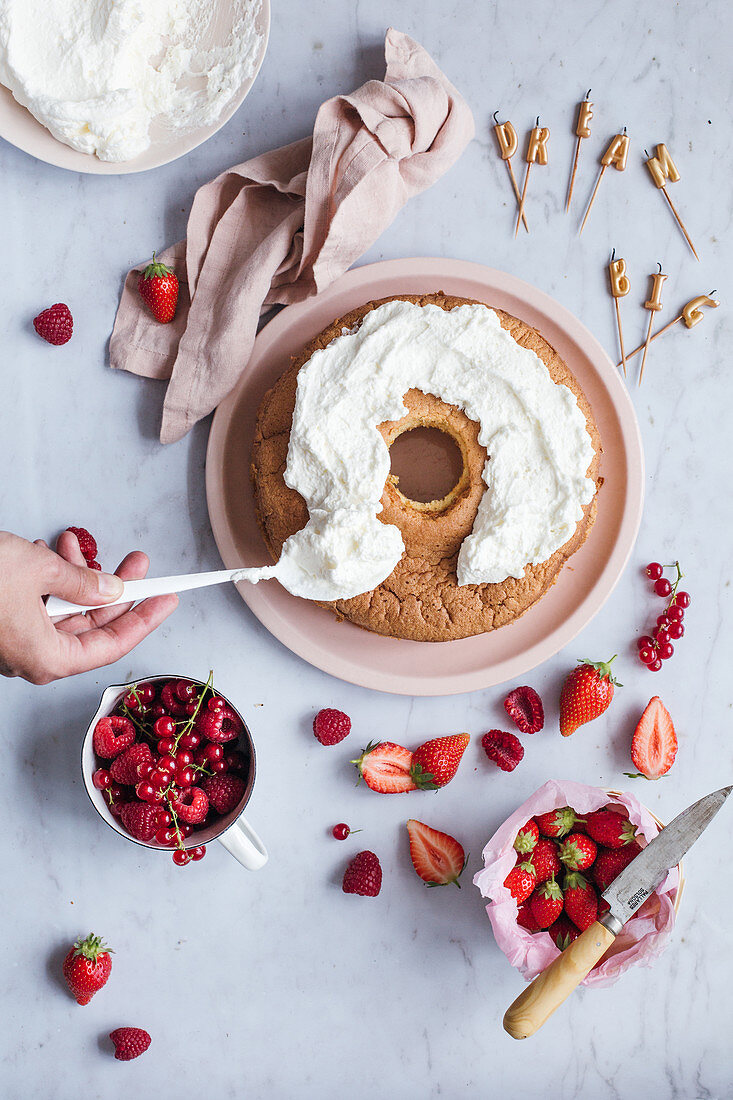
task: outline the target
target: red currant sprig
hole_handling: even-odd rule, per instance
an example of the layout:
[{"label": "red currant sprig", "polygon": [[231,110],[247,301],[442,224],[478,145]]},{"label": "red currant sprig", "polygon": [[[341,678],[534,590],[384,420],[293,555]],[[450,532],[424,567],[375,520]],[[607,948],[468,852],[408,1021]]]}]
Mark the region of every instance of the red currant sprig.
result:
[{"label": "red currant sprig", "polygon": [[674,561],[676,576],[673,583],[663,576],[664,568],[659,562],[650,562],[645,569],[646,574],[653,582],[654,592],[662,598],[668,599],[668,604],[664,612],[658,616],[651,635],[646,635],[637,640],[639,660],[651,671],[660,671],[663,661],[670,659],[674,653],[673,641],[679,640],[684,634],[683,622],[685,611],[690,605],[691,598],[688,592],[678,590],[683,574],[678,561]]}]

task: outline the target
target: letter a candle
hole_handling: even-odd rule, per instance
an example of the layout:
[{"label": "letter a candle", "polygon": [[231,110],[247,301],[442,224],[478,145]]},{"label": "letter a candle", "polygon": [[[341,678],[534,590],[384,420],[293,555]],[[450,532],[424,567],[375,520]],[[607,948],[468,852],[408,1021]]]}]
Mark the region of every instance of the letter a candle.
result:
[{"label": "letter a candle", "polygon": [[601,168],[588,204],[579,232],[581,235],[587,221],[598,191],[601,180],[607,168],[612,164],[618,172],[624,172],[627,162],[630,141],[625,128],[623,132],[614,136],[601,157]]}]

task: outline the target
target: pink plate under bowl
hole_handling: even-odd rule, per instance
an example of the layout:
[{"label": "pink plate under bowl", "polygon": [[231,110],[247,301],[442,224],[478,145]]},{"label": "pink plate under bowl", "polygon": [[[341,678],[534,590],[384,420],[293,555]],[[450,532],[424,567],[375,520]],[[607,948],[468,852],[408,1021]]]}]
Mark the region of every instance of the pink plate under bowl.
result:
[{"label": "pink plate under bowl", "polygon": [[292,596],[275,581],[238,584],[239,592],[253,613],[280,642],[314,666],[344,680],[376,690],[418,696],[447,695],[483,689],[520,676],[554,655],[585,627],[611,594],[629,558],[639,527],[643,502],[643,454],[635,412],[623,382],[603,348],[579,320],[542,291],[512,276],[480,265],[456,260],[415,258],[382,262],[353,269],[317,297],[284,309],[258,334],[250,361],[233,391],[216,411],[209,438],[206,473],[207,500],[214,536],[226,567],[268,565],[270,560],[258,527],[249,476],[250,452],[257,410],[262,398],[301,348],[337,317],[369,301],[396,294],[440,292],[479,300],[503,309],[537,328],[568,364],[592,406],[603,445],[597,519],[585,544],[563,569],[555,585],[516,622],[477,637],[442,643],[424,643],[385,637],[364,630],[307,601]]}]

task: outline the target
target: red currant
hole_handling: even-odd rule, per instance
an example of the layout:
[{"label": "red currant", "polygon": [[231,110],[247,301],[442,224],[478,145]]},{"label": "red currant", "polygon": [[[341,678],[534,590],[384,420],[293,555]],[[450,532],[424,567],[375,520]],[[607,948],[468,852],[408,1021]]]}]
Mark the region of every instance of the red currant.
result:
[{"label": "red currant", "polygon": [[148,779],[154,769],[154,765],[149,761],[142,761],[137,767],[138,776],[143,780]]},{"label": "red currant", "polygon": [[178,764],[177,757],[169,753],[158,758],[157,765],[158,769],[168,772],[170,774],[174,773]]},{"label": "red currant", "polygon": [[669,597],[672,590],[671,582],[667,579],[662,577],[655,582],[654,586],[654,590],[657,595],[663,598]]},{"label": "red currant", "polygon": [[208,761],[208,770],[215,774],[223,774],[229,770],[225,760]]},{"label": "red currant", "polygon": [[161,757],[167,756],[171,754],[175,748],[175,740],[169,736],[158,740],[156,747]]},{"label": "red currant", "polygon": [[223,710],[227,705],[226,700],[219,696],[213,696],[208,700],[207,705],[208,710],[215,712]]},{"label": "red currant", "polygon": [[195,730],[182,735],[179,740],[179,747],[185,749],[196,749],[201,743],[201,737]]},{"label": "red currant", "polygon": [[675,621],[670,624],[668,630],[669,637],[674,640],[678,640],[683,637],[685,630],[684,625],[680,621]]},{"label": "red currant", "polygon": [[206,853],[206,847],[202,845],[189,849],[189,854],[192,861],[198,861],[203,859]]},{"label": "red currant", "polygon": [[94,787],[100,790],[108,789],[112,783],[112,778],[110,773],[107,769],[100,768],[93,773],[92,780]]},{"label": "red currant", "polygon": [[168,846],[175,840],[175,832],[167,828],[161,828],[156,831],[155,836],[156,842],[161,845]]},{"label": "red currant", "polygon": [[646,567],[646,574],[651,580],[655,581],[661,578],[663,574],[663,568],[661,564],[657,562],[651,562]]},{"label": "red currant", "polygon": [[673,655],[674,651],[674,647],[670,641],[659,645],[658,650],[660,659],[664,661],[670,659]]},{"label": "red currant", "polygon": [[187,766],[182,768],[178,768],[175,774],[175,782],[181,787],[186,788],[191,786],[195,779],[195,771],[190,767]]},{"label": "red currant", "polygon": [[192,717],[196,713],[198,709],[198,702],[192,701],[183,705],[185,712],[188,717]]},{"label": "red currant", "polygon": [[174,720],[169,716],[158,717],[154,724],[154,729],[156,737],[161,738],[174,738],[176,731],[176,725]]},{"label": "red currant", "polygon": [[180,823],[179,828],[185,839],[191,834],[193,830],[193,826],[188,823]]},{"label": "red currant", "polygon": [[672,603],[665,613],[670,623],[675,621],[680,622],[684,619],[684,609],[675,603]]},{"label": "red currant", "polygon": [[670,635],[667,629],[656,628],[655,636],[657,645],[658,647],[669,643],[670,639]]},{"label": "red currant", "polygon": [[150,802],[156,800],[157,790],[149,781],[145,780],[137,784],[135,788],[135,792],[137,796],[141,801]]},{"label": "red currant", "polygon": [[194,762],[194,756],[193,752],[185,748],[183,751],[178,751],[177,757],[178,765],[188,766]]},{"label": "red currant", "polygon": [[160,807],[156,813],[156,820],[159,828],[164,828],[169,827],[172,823],[172,816],[170,812]]},{"label": "red currant", "polygon": [[648,665],[649,664],[656,659],[656,652],[653,646],[646,646],[639,650],[639,658],[641,662]]},{"label": "red currant", "polygon": [[640,637],[637,641],[637,646],[639,650],[645,647],[653,645],[653,641],[652,637],[647,635]]},{"label": "red currant", "polygon": [[191,682],[187,680],[178,680],[174,685],[174,691],[180,701],[184,703],[190,702],[193,698],[196,692],[196,686]]},{"label": "red currant", "polygon": [[685,591],[678,591],[675,596],[675,604],[684,609],[689,608],[691,601],[691,596]]},{"label": "red currant", "polygon": [[206,760],[213,762],[213,761],[222,760],[224,756],[224,750],[223,745],[216,743],[209,743],[204,746],[203,752]]},{"label": "red currant", "polygon": [[333,827],[332,833],[334,837],[339,840],[343,840],[347,839],[351,831],[348,825],[344,823],[339,823]]},{"label": "red currant", "polygon": [[169,785],[171,777],[169,772],[156,767],[148,778],[148,781],[155,790],[160,791],[167,787]]},{"label": "red currant", "polygon": [[654,661],[648,664],[647,667],[649,670],[654,672],[659,671],[662,667],[662,663],[661,659],[657,657]]},{"label": "red currant", "polygon": [[176,849],[172,855],[173,862],[178,866],[183,866],[189,863],[191,859],[191,857],[187,851],[183,849]]}]

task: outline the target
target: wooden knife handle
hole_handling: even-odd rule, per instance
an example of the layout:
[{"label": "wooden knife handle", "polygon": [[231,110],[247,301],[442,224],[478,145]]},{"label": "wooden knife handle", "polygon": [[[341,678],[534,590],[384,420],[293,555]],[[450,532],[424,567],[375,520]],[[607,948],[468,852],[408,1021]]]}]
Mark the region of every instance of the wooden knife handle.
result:
[{"label": "wooden knife handle", "polygon": [[522,1039],[533,1035],[565,1000],[590,971],[614,941],[615,935],[597,920],[572,943],[523,991],[506,1012],[503,1022],[504,1029],[515,1039]]}]

